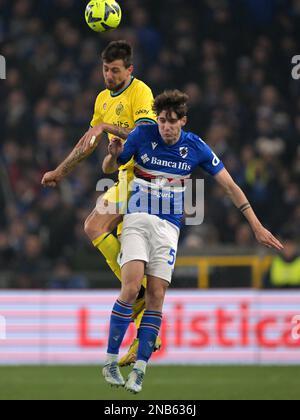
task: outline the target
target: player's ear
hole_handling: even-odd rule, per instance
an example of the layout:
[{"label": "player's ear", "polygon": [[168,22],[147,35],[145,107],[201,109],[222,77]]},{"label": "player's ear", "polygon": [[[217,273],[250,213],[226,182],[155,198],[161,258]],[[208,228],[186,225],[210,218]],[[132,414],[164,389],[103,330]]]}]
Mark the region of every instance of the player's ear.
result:
[{"label": "player's ear", "polygon": [[187,123],[187,117],[186,116],[181,119],[181,124],[183,128]]},{"label": "player's ear", "polygon": [[134,66],[132,64],[128,69],[129,73],[132,74],[134,70]]}]

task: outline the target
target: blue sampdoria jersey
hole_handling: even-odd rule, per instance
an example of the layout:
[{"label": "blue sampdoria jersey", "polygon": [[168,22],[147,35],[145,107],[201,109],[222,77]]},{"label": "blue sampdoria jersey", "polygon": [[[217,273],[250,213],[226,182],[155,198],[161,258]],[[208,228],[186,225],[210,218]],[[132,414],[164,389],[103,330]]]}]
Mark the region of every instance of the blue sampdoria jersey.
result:
[{"label": "blue sampdoria jersey", "polygon": [[179,140],[174,146],[168,146],[163,140],[159,132],[158,125],[143,125],[137,127],[129,136],[124,146],[124,150],[118,159],[118,163],[124,165],[134,156],[135,162],[135,178],[131,189],[132,193],[128,203],[128,213],[145,213],[154,214],[162,219],[166,220],[180,228],[184,210],[184,199],[185,183],[191,176],[193,170],[199,166],[212,176],[218,174],[225,166],[204,141],[195,134],[183,131]]}]

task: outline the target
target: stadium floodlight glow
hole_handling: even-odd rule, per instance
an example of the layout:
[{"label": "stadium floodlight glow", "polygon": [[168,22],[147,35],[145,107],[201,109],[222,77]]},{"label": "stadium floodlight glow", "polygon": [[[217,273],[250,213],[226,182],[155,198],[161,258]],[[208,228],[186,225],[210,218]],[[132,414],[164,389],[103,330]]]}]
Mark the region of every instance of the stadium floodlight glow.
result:
[{"label": "stadium floodlight glow", "polygon": [[0,79],[5,80],[6,78],[6,60],[4,56],[0,55]]}]

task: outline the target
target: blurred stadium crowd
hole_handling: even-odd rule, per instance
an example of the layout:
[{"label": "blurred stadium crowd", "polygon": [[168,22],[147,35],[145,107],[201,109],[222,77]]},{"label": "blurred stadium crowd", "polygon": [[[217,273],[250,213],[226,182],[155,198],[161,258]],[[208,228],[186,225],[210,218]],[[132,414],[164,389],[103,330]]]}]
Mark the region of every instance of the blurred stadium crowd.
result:
[{"label": "blurred stadium crowd", "polygon": [[[56,166],[89,127],[96,96],[103,87],[101,72],[100,52],[111,39],[128,39],[135,47],[135,75],[148,83],[156,94],[167,88],[180,88],[190,95],[190,111],[188,129],[197,133],[210,144],[248,195],[255,209],[267,227],[278,235],[285,229],[292,230],[295,237],[300,237],[300,81],[293,80],[291,58],[300,52],[300,1],[266,0],[164,0],[160,3],[147,0],[119,0],[125,14],[121,29],[110,34],[100,35],[92,33],[84,23],[84,9],[86,2],[77,0],[0,0],[0,53],[7,59],[7,81],[0,81],[1,173],[0,216],[0,264],[2,269],[20,270],[19,285],[27,286],[25,273],[47,270],[55,262],[53,283],[71,269],[63,258],[71,259],[80,251],[94,252],[83,231],[83,224],[98,196],[95,190],[96,183],[101,177],[101,163],[106,150],[106,143],[87,161],[80,165],[58,190],[43,190],[40,185],[42,174]],[[208,178],[206,186],[205,224],[196,228],[184,228],[181,240],[181,249],[201,250],[202,245],[236,244],[239,248],[255,246],[252,233],[240,214],[229,202],[218,187]],[[84,288],[84,278],[73,277],[74,285]]]}]

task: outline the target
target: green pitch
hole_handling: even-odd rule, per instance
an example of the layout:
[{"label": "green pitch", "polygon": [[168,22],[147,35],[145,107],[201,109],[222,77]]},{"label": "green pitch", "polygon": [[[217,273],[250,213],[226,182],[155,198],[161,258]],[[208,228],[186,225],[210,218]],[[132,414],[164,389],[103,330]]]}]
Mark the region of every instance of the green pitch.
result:
[{"label": "green pitch", "polygon": [[[300,400],[300,366],[294,367],[192,367],[177,366],[149,367],[145,381],[143,391],[138,397],[128,393],[123,389],[118,390],[110,388],[104,381],[98,367],[0,367],[0,400],[25,400],[29,399],[60,400],[184,400],[194,399],[198,400],[235,399],[289,399]],[[123,372],[124,376],[130,371],[126,368]]]}]

